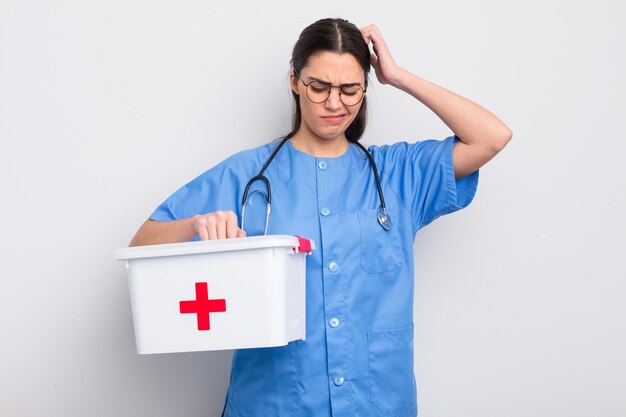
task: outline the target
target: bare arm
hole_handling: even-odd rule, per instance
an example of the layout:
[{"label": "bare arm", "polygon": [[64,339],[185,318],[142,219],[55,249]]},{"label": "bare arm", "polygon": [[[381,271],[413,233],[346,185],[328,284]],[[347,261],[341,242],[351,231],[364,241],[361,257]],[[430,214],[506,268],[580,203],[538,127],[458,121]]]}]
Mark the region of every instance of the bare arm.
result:
[{"label": "bare arm", "polygon": [[452,92],[425,80],[402,69],[399,75],[397,86],[417,99],[433,111],[454,133],[461,140],[455,146],[453,152],[454,169],[456,179],[461,178],[479,169],[503,149],[512,137],[510,129],[493,114],[475,103]]},{"label": "bare arm", "polygon": [[142,225],[130,242],[129,246],[137,246],[191,241],[198,234],[201,240],[209,240],[240,237],[246,237],[245,232],[237,226],[237,217],[235,213],[231,211],[219,211],[217,212],[194,216],[190,218],[165,222],[160,222],[149,219]]},{"label": "bare arm", "polygon": [[475,171],[484,165],[506,146],[512,137],[512,131],[493,114],[479,105],[448,90],[423,79],[398,66],[393,59],[385,42],[377,27],[372,24],[361,29],[364,38],[367,43],[373,42],[375,54],[372,55],[372,65],[375,69],[378,80],[383,84],[389,84],[406,92],[414,97],[434,112],[454,133],[461,140],[455,146],[453,152],[454,169],[456,179],[461,178]]},{"label": "bare arm", "polygon": [[194,218],[187,218],[187,219],[165,222],[160,222],[149,219],[144,222],[130,242],[129,246],[137,246],[170,243],[183,242],[192,240],[197,234],[193,228],[193,224]]}]

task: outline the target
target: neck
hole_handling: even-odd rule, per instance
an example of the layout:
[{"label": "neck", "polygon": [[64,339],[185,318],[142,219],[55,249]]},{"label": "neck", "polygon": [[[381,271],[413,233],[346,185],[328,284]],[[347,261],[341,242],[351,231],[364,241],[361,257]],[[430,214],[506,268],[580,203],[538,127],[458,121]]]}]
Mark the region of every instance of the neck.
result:
[{"label": "neck", "polygon": [[294,148],[300,151],[316,157],[325,157],[329,158],[338,157],[344,154],[347,150],[349,146],[349,142],[344,134],[332,139],[327,139],[321,138],[311,132],[304,132],[301,128],[290,140]]}]

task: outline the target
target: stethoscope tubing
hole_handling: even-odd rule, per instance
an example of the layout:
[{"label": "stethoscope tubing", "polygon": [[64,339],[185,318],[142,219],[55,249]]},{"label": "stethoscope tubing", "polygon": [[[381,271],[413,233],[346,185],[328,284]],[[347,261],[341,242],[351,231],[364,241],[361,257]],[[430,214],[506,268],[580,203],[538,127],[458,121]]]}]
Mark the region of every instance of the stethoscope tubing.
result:
[{"label": "stethoscope tubing", "polygon": [[[244,190],[242,201],[241,220],[241,229],[244,230],[245,220],[245,211],[249,190],[252,184],[257,181],[263,181],[267,189],[266,207],[266,218],[264,235],[267,235],[269,220],[271,209],[271,188],[269,179],[264,174],[265,171],[283,145],[290,139],[286,137],[278,145],[267,160],[258,174],[250,179]],[[355,142],[358,147],[364,152],[368,159],[374,173],[377,190],[381,207],[378,211],[377,219],[382,228],[389,231],[392,225],[388,216],[385,203],[378,171],[374,160],[370,152],[359,142]]]},{"label": "stethoscope tubing", "polygon": [[379,176],[376,164],[370,152],[359,142],[355,142],[358,147],[363,150],[367,157],[374,173],[377,190],[381,206],[382,214],[379,209],[378,216],[378,221],[383,228],[388,231],[391,227],[391,222],[389,218],[387,213],[386,206]]}]

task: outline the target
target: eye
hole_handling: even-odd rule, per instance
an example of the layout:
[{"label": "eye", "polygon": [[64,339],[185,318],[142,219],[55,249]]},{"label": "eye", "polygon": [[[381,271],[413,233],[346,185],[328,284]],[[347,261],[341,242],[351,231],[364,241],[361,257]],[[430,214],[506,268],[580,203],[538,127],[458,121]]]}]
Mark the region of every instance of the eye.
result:
[{"label": "eye", "polygon": [[342,87],[341,91],[343,95],[349,96],[353,96],[358,94],[362,92],[362,89],[358,86],[354,85],[356,86],[346,86]]},{"label": "eye", "polygon": [[328,85],[322,83],[317,81],[312,81],[309,85],[309,86],[314,92],[319,93],[328,91],[329,89]]}]

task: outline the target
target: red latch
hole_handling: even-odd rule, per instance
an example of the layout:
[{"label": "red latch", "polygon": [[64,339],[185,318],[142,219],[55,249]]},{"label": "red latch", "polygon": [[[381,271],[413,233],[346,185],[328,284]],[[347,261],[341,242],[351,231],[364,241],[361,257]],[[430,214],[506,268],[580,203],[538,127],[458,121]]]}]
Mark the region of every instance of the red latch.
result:
[{"label": "red latch", "polygon": [[293,235],[298,238],[298,247],[294,247],[293,249],[294,253],[299,253],[301,250],[310,254],[312,252],[311,241],[308,239],[300,237],[301,236]]}]

